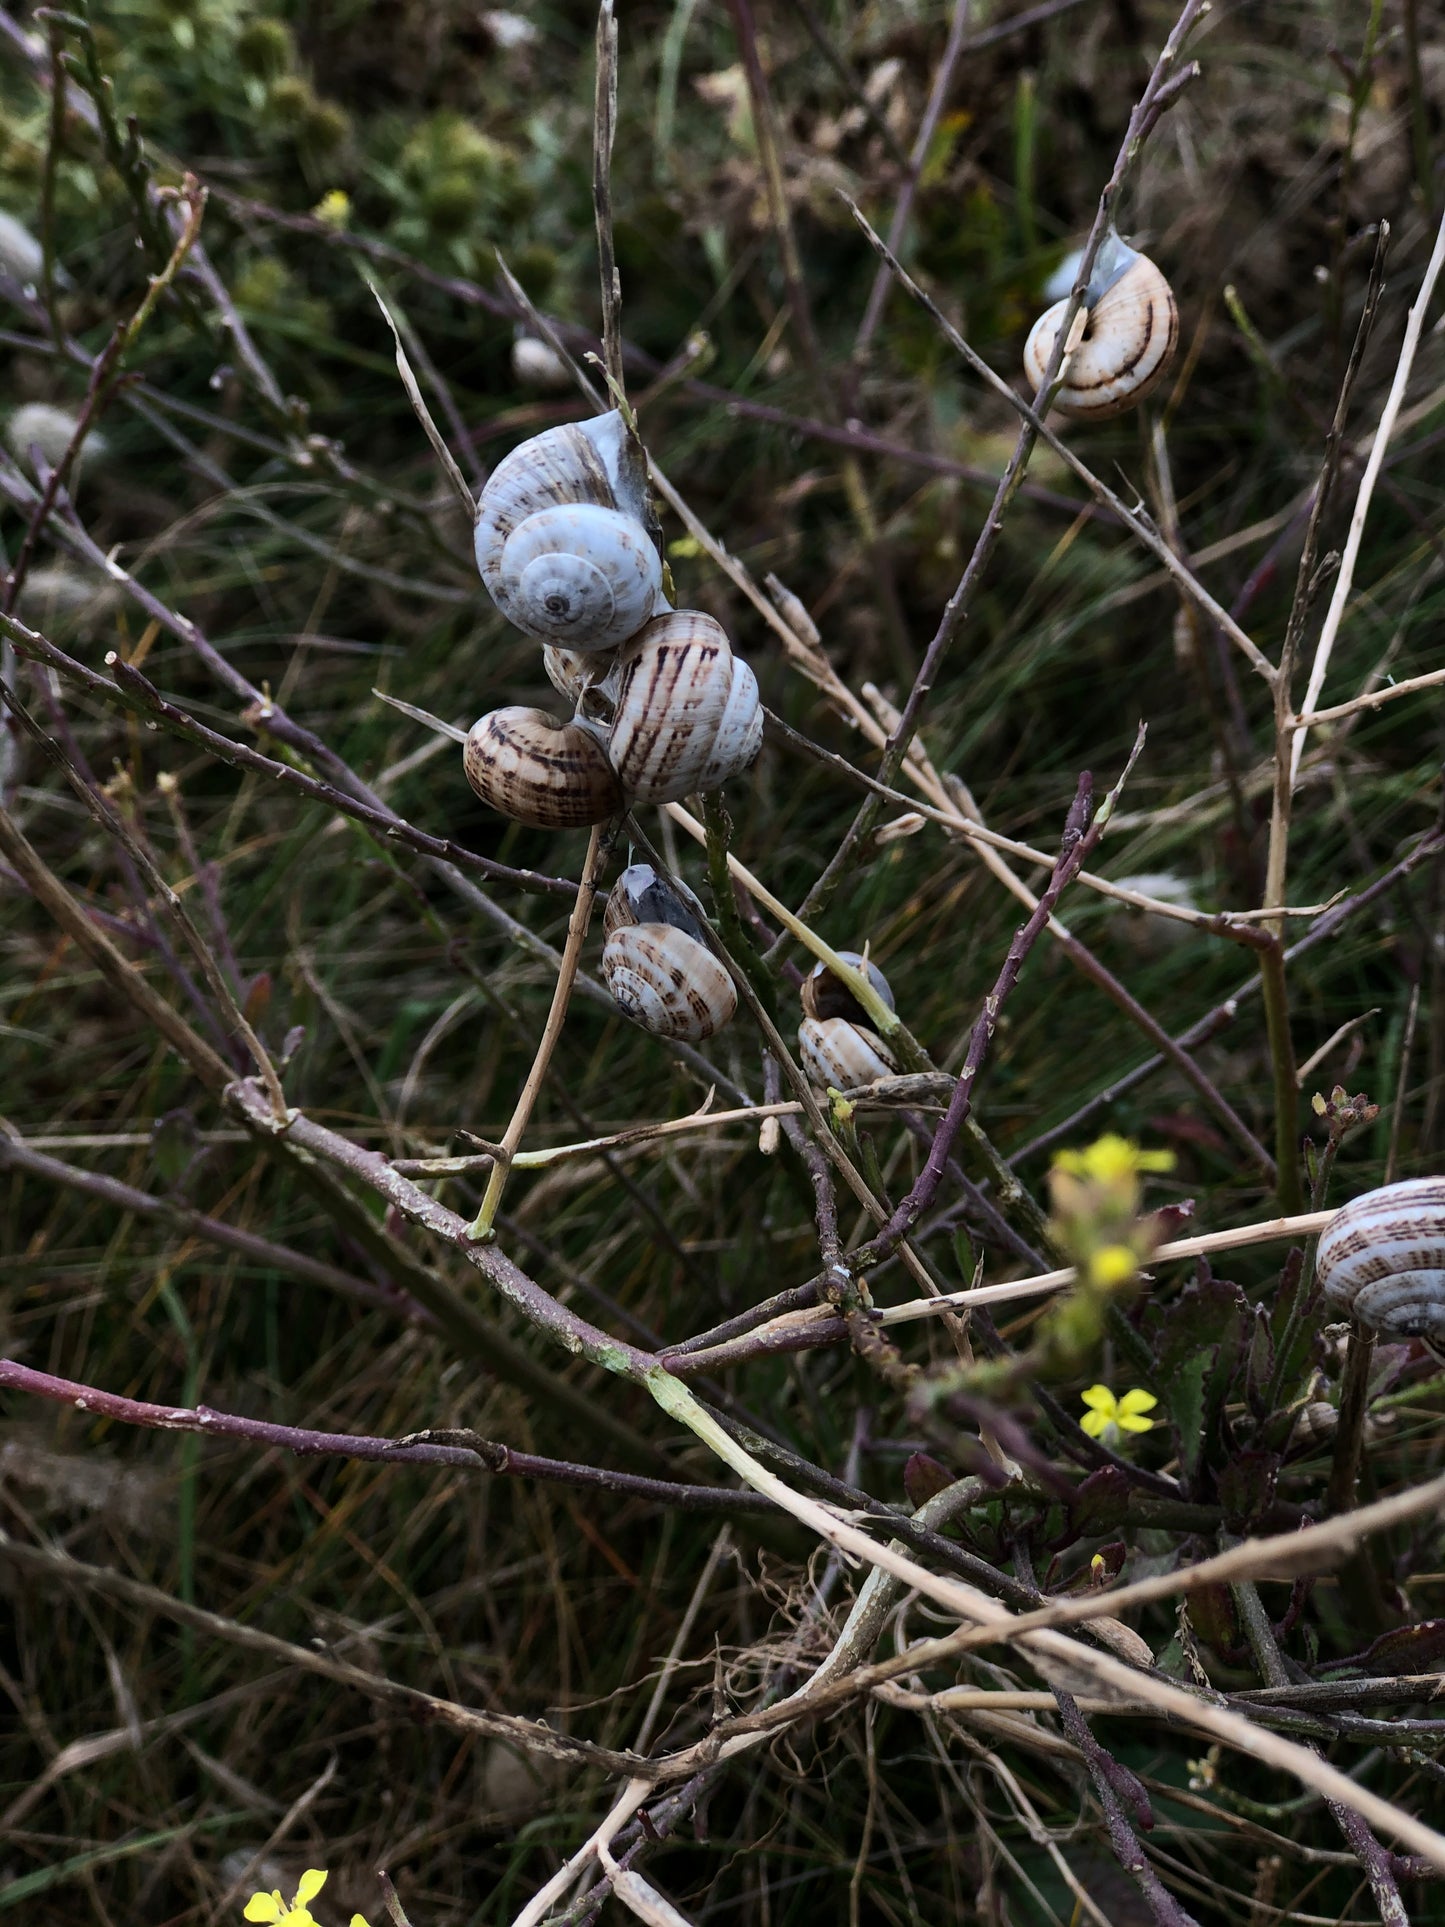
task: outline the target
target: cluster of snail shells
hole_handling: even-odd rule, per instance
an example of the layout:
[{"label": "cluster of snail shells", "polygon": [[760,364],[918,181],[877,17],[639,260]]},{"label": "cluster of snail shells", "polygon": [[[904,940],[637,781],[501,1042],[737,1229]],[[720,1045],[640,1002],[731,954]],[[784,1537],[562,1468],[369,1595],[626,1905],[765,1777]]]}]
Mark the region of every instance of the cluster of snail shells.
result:
[{"label": "cluster of snail shells", "polygon": [[[1179,336],[1178,308],[1167,279],[1149,258],[1130,247],[1111,228],[1099,248],[1082,303],[1086,319],[1052,406],[1067,417],[1102,420],[1136,406],[1157,386],[1173,359]],[[1054,348],[1068,304],[1067,298],[1054,304],[1035,322],[1024,348],[1024,366],[1027,377],[1037,392]]]},{"label": "cluster of snail shells", "polygon": [[569,828],[602,822],[630,803],[664,803],[719,786],[751,764],[761,747],[763,723],[756,678],[732,650],[722,626],[702,612],[672,609],[664,594],[661,560],[648,528],[645,477],[619,412],[548,430],[518,447],[499,464],[480,493],[475,531],[476,558],[483,581],[499,611],[522,632],[542,643],[549,680],[574,704],[572,719],[561,723],[544,711],[520,705],[490,712],[475,724],[465,746],[465,771],[477,794],[508,817],[535,827]]},{"label": "cluster of snail shells", "polygon": [[[839,976],[820,961],[804,979],[800,993],[805,1015],[798,1033],[800,1060],[806,1076],[817,1086],[846,1093],[897,1073],[898,1062],[880,1037],[868,1027],[866,1012]],[[883,973],[860,953],[845,950],[837,953],[843,961],[864,974],[889,1010],[894,1009],[894,997]]]},{"label": "cluster of snail shells", "polygon": [[1423,1338],[1438,1343],[1445,1340],[1445,1176],[1406,1180],[1360,1195],[1342,1208],[1321,1236],[1316,1260],[1318,1280],[1327,1304],[1394,1339]]},{"label": "cluster of snail shells", "polygon": [[656,1035],[693,1042],[704,1041],[726,1025],[736,1012],[737,996],[730,974],[706,945],[700,923],[650,864],[631,865],[618,879],[608,897],[604,918],[603,981],[624,1015]]}]

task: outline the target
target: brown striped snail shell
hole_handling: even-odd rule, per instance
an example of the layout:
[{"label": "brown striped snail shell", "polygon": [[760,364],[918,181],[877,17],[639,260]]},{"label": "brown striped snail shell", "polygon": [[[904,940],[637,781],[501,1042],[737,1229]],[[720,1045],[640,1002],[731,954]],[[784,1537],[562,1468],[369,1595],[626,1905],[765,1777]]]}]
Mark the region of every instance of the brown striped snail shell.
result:
[{"label": "brown striped snail shell", "polygon": [[613,652],[584,652],[548,644],[543,647],[543,661],[545,672],[553,687],[570,701],[578,712],[585,710],[589,717],[599,717],[610,725],[614,706],[618,671],[617,655]]},{"label": "brown striped snail shell", "polygon": [[1428,1177],[1399,1182],[1361,1195],[1344,1206],[1321,1236],[1317,1254],[1317,1276],[1327,1303],[1392,1338],[1445,1340],[1445,1177]]},{"label": "brown striped snail shell", "polygon": [[734,661],[726,633],[714,619],[698,611],[673,611],[649,622],[623,652],[614,721],[608,747],[611,762],[628,796],[644,804],[679,800],[700,788],[732,694]]},{"label": "brown striped snail shell", "polygon": [[[809,1018],[845,1018],[857,1024],[867,1024],[867,1014],[848,986],[826,963],[819,961],[804,979],[800,991],[803,1008]],[[884,973],[862,954],[848,949],[836,953],[844,962],[866,975],[870,983],[890,1011],[896,1007],[894,997]]]},{"label": "brown striped snail shell", "polygon": [[614,411],[588,421],[549,429],[513,450],[495,469],[480,493],[474,534],[476,558],[483,581],[502,615],[529,636],[582,652],[611,649],[628,639],[665,604],[660,558],[647,530],[644,480],[634,469],[623,419]]},{"label": "brown striped snail shell", "polygon": [[762,746],[764,721],[756,677],[747,663],[734,655],[729,697],[697,788],[702,791],[714,790],[744,771],[756,760]]},{"label": "brown striped snail shell", "polygon": [[696,1042],[709,1038],[731,1020],[736,1010],[737,994],[727,970],[698,939],[685,930],[666,923],[638,923],[614,929],[604,945],[601,976],[622,1013],[656,1035]]},{"label": "brown striped snail shell", "polygon": [[594,825],[621,811],[624,798],[598,734],[583,721],[559,722],[542,710],[513,705],[484,714],[469,731],[464,748],[464,771],[474,791],[487,803],[514,820],[533,827],[561,829]]},{"label": "brown striped snail shell", "polygon": [[[1178,311],[1171,288],[1162,273],[1150,259],[1131,248],[1111,229],[1098,251],[1083,303],[1088,315],[1082,335],[1065,365],[1064,378],[1052,404],[1060,413],[1074,418],[1101,419],[1125,411],[1142,401],[1161,380],[1173,356],[1178,340]],[[1068,304],[1066,299],[1054,304],[1035,322],[1024,348],[1024,369],[1036,393],[1040,384]]]},{"label": "brown striped snail shell", "polygon": [[897,1073],[898,1063],[889,1049],[873,1031],[844,1017],[805,1018],[798,1031],[800,1059],[809,1081],[824,1089],[832,1088],[845,1093]]}]

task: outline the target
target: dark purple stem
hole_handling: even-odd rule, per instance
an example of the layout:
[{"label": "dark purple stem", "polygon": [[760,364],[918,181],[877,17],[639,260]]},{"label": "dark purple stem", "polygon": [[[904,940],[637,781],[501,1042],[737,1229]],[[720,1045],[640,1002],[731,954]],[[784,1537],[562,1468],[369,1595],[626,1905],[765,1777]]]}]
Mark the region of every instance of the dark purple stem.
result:
[{"label": "dark purple stem", "polygon": [[301,1457],[338,1457],[352,1460],[452,1466],[576,1487],[599,1489],[686,1510],[756,1512],[776,1510],[771,1500],[752,1492],[678,1483],[519,1452],[469,1433],[455,1435],[464,1442],[448,1442],[450,1434],[422,1435],[406,1440],[318,1431],[224,1413],[206,1406],[174,1407],[136,1400],[39,1371],[9,1359],[0,1359],[0,1387],[20,1391],[133,1426],[241,1439],[255,1445],[282,1448]]}]

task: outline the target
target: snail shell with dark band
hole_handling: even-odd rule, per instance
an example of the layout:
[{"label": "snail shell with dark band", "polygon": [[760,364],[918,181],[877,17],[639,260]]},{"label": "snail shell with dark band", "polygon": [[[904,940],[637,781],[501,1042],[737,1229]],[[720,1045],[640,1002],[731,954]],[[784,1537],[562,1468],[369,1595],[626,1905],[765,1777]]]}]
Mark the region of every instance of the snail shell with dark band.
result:
[{"label": "snail shell with dark band", "polygon": [[[1178,343],[1178,310],[1167,280],[1151,260],[1129,247],[1111,230],[1099,249],[1082,305],[1087,314],[1081,337],[1065,365],[1064,378],[1051,406],[1073,418],[1104,419],[1137,405],[1155,388],[1168,368]],[[1034,323],[1024,350],[1024,372],[1037,393],[1068,304],[1067,299],[1054,304]]]},{"label": "snail shell with dark band", "polygon": [[581,652],[616,648],[665,606],[660,558],[647,530],[644,478],[633,473],[625,427],[617,410],[588,421],[550,429],[516,448],[497,466],[480,493],[474,536],[477,563],[484,582],[500,613],[528,636]]},{"label": "snail shell with dark band", "polygon": [[736,1009],[736,993],[728,973],[704,946],[685,932],[667,925],[646,924],[622,929],[609,938],[603,950],[602,973],[606,986],[624,1014],[657,1036],[696,1042],[709,1038],[732,1018]]},{"label": "snail shell with dark band", "polygon": [[[849,987],[826,963],[819,961],[804,979],[800,991],[801,1001],[806,1014],[813,1018],[845,1017],[857,1023],[867,1023],[867,1014]],[[883,972],[862,954],[848,949],[836,953],[847,964],[866,975],[872,987],[890,1010],[895,1008],[894,996]]]},{"label": "snail shell with dark band", "polygon": [[545,712],[523,705],[491,711],[471,727],[464,748],[464,767],[469,784],[484,801],[515,821],[537,828],[577,828],[599,823],[623,809],[623,796],[598,734],[583,722],[561,723]]},{"label": "snail shell with dark band", "polygon": [[1317,1256],[1317,1276],[1327,1303],[1390,1337],[1445,1341],[1445,1176],[1407,1180],[1363,1194],[1343,1207],[1321,1236]]}]

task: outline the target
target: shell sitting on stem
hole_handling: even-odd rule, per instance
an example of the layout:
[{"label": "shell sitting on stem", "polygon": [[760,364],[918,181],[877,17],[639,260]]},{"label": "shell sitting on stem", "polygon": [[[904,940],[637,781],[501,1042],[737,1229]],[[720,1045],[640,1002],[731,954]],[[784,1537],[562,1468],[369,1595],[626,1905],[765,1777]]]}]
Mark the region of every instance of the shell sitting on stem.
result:
[{"label": "shell sitting on stem", "polygon": [[[1177,305],[1167,279],[1149,258],[1125,244],[1111,228],[1098,250],[1081,309],[1082,331],[1064,365],[1064,378],[1051,404],[1063,415],[1079,419],[1104,419],[1136,406],[1158,385],[1174,356],[1179,330]],[[1036,393],[1041,383],[1068,303],[1067,298],[1052,305],[1034,324],[1024,349],[1024,370]]]},{"label": "shell sitting on stem", "polygon": [[1445,1176],[1405,1180],[1363,1194],[1344,1206],[1321,1235],[1316,1262],[1318,1280],[1327,1303],[1394,1339],[1424,1338],[1437,1343],[1445,1340]]},{"label": "shell sitting on stem", "polygon": [[698,919],[650,864],[637,864],[624,871],[610,892],[604,916],[603,982],[625,1015],[656,1035],[694,1042],[706,1040],[728,1023],[736,1012],[737,994],[729,973],[702,941]]}]

